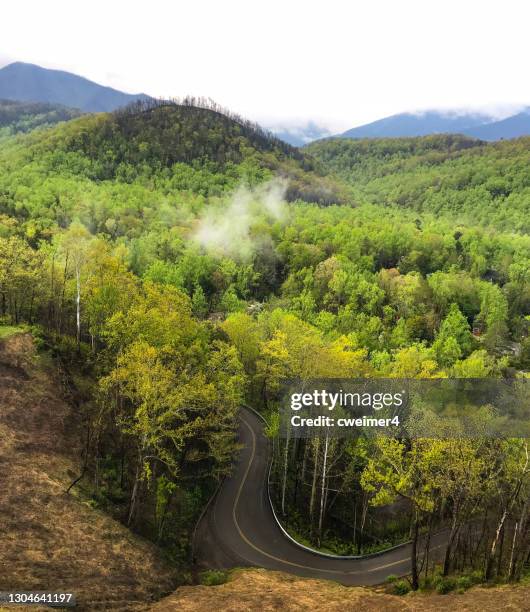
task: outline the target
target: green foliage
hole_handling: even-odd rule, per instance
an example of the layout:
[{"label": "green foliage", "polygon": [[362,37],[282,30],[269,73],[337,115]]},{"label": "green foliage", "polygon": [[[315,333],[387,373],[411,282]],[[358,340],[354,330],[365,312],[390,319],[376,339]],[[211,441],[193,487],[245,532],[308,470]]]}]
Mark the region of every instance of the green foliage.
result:
[{"label": "green foliage", "polygon": [[34,102],[22,102],[7,100],[0,100],[0,138],[10,135],[28,132],[37,128],[47,127],[63,121],[67,121],[81,115],[83,113],[74,109],[67,108],[60,105]]},{"label": "green foliage", "polygon": [[474,585],[473,580],[470,576],[465,576],[465,575],[457,578],[456,583],[456,588],[460,590],[466,590],[470,588]]},{"label": "green foliage", "polygon": [[409,583],[404,580],[400,580],[393,583],[393,591],[395,595],[405,595],[410,592],[411,588]]},{"label": "green foliage", "polygon": [[208,570],[201,573],[199,577],[200,584],[207,586],[215,586],[220,585],[226,583],[229,577],[229,573],[224,571],[218,570]]},{"label": "green foliage", "polygon": [[[88,418],[100,445],[90,463],[98,466],[94,498],[101,507],[115,503],[124,522],[166,546],[176,561],[186,557],[191,525],[219,479],[228,472],[235,452],[235,413],[243,400],[273,416],[267,430],[277,454],[292,459],[287,442],[276,443],[278,395],[284,380],[322,377],[473,378],[527,374],[529,363],[530,266],[528,140],[488,145],[464,138],[440,136],[382,141],[327,141],[307,148],[318,160],[288,146],[252,125],[215,108],[195,108],[187,103],[136,107],[123,112],[82,117],[56,127],[4,140],[0,152],[0,320],[13,329],[24,323],[38,324],[57,353],[95,381]],[[411,520],[424,530],[429,520],[461,522],[473,515],[501,516],[513,497],[507,516],[523,512],[521,501],[528,488],[522,469],[524,450],[518,443],[387,439],[324,444],[318,439],[298,442],[294,466],[275,475],[285,486],[292,525],[309,543],[352,554],[374,550],[409,538]],[[289,179],[286,200],[273,215],[266,197],[252,195],[257,212],[238,205],[237,187],[261,185],[278,174]],[[210,219],[242,224],[246,248],[213,248],[198,239],[199,231]],[[328,459],[329,500],[321,483],[324,451]],[[383,515],[389,504],[404,504],[399,517]],[[326,167],[352,184],[347,189]],[[333,515],[325,513],[333,498]]]},{"label": "green foliage", "polygon": [[206,297],[201,285],[197,283],[193,292],[192,299],[192,310],[194,315],[198,318],[204,318],[208,311],[208,305]]},{"label": "green foliage", "polygon": [[194,106],[187,101],[181,103],[153,102],[134,105],[111,114],[87,115],[41,133],[35,133],[12,143],[13,153],[28,162],[38,157],[38,162],[32,164],[32,172],[59,172],[70,179],[77,177],[99,182],[112,180],[127,185],[155,186],[164,194],[172,192],[188,192],[201,196],[219,195],[235,187],[239,182],[252,186],[271,178],[273,171],[291,177],[288,198],[294,200],[303,195],[306,200],[324,203],[340,202],[344,200],[345,188],[340,182],[324,176],[316,161],[255,125],[214,106]]},{"label": "green foliage", "polygon": [[17,326],[4,325],[0,325],[0,340],[4,340],[15,334],[23,332],[25,330],[21,327]]},{"label": "green foliage", "polygon": [[[458,223],[471,223],[519,232],[530,231],[528,201],[530,185],[526,169],[530,159],[527,138],[487,144],[467,137],[452,135],[437,135],[418,138],[406,138],[359,140],[335,139],[316,142],[305,148],[328,168],[341,176],[354,186],[354,198],[359,201],[386,205],[395,204],[406,209],[413,209],[419,216],[427,213],[448,216]],[[420,228],[423,220],[418,219]]]},{"label": "green foliage", "polygon": [[436,591],[440,594],[446,594],[456,589],[458,585],[458,581],[452,577],[441,577],[436,585]]},{"label": "green foliage", "polygon": [[448,367],[452,366],[456,361],[462,357],[467,356],[473,347],[473,338],[467,321],[460,311],[457,304],[453,303],[450,307],[449,312],[441,324],[434,343],[433,348],[441,365]]}]

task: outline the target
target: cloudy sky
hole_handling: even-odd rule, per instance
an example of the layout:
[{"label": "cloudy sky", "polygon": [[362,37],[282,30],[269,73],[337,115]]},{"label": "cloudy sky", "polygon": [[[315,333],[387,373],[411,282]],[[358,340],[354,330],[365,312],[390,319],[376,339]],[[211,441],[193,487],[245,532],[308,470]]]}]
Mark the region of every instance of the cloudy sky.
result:
[{"label": "cloudy sky", "polygon": [[349,0],[201,0],[196,2],[149,0],[72,2],[33,0],[3,3],[0,66],[13,61],[24,61],[75,72],[98,82],[130,92],[143,92],[156,96],[206,95],[242,114],[267,125],[294,124],[313,119],[336,130],[345,129],[400,111],[430,108],[491,108],[504,110],[506,106],[530,104],[528,25],[530,16],[530,4],[524,0],[444,0]]}]

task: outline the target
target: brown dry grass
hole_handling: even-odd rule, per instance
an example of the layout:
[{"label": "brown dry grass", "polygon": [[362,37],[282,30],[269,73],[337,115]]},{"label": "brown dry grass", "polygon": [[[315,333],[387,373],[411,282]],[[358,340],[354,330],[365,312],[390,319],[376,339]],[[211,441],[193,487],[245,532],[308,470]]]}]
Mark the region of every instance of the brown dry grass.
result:
[{"label": "brown dry grass", "polygon": [[141,608],[174,588],[176,576],[153,545],[132,535],[128,530],[104,514],[93,509],[65,492],[73,474],[78,474],[81,449],[78,432],[73,427],[72,409],[62,397],[61,386],[52,368],[36,364],[31,336],[19,333],[0,342],[0,589],[75,591],[81,609],[119,609],[128,610]]},{"label": "brown dry grass", "polygon": [[530,611],[530,587],[509,587],[475,588],[462,594],[454,593],[446,595],[412,594],[403,597],[387,594],[383,588],[346,587],[327,581],[300,578],[287,574],[259,569],[236,570],[228,583],[218,586],[181,587],[172,595],[151,606],[150,612],[202,612],[216,610],[227,612],[317,611],[336,612],[358,611],[367,612],[382,612],[407,611],[438,612],[449,610],[456,612],[479,612],[499,610],[510,611]]},{"label": "brown dry grass", "polygon": [[[286,574],[258,569],[236,570],[227,584],[213,587],[199,586],[182,587],[154,605],[147,604],[171,590],[175,580],[175,574],[160,557],[155,547],[135,536],[112,519],[64,493],[73,473],[78,473],[80,452],[79,433],[71,429],[76,420],[71,407],[62,399],[61,387],[52,370],[34,364],[33,344],[30,335],[18,334],[0,342],[0,589],[75,591],[82,610],[137,610],[148,609],[152,612],[188,611],[200,612],[214,610],[226,612],[259,611],[341,611],[391,612],[404,610],[432,612],[446,610],[477,612],[502,609],[506,611],[530,610],[530,587],[475,588],[463,594],[393,596],[380,589],[344,587],[331,582],[300,578]],[[25,608],[37,612],[39,608]]]}]

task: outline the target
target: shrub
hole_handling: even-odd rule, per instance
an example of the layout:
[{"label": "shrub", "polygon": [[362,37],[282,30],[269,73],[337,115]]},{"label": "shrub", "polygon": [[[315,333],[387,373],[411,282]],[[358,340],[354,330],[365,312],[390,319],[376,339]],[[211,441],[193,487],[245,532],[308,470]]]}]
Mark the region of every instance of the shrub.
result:
[{"label": "shrub", "polygon": [[459,577],[456,582],[457,588],[460,589],[466,590],[470,588],[473,584],[473,581],[471,577],[465,575]]},{"label": "shrub", "polygon": [[431,576],[428,576],[422,580],[421,583],[421,588],[425,590],[429,590],[435,586],[436,582],[435,578]]},{"label": "shrub", "polygon": [[41,351],[45,349],[47,345],[42,327],[37,325],[33,325],[28,328],[33,337],[34,345],[37,351],[37,352]]},{"label": "shrub", "polygon": [[200,584],[207,586],[214,586],[223,584],[227,582],[228,577],[228,573],[223,571],[217,570],[208,570],[201,573],[200,576]]},{"label": "shrub", "polygon": [[441,594],[446,594],[452,591],[456,588],[456,581],[454,578],[446,577],[441,579],[438,583],[436,587],[437,592]]},{"label": "shrub", "polygon": [[480,570],[475,570],[470,574],[470,578],[473,584],[479,584],[483,582],[484,580],[484,576],[482,571]]},{"label": "shrub", "polygon": [[394,593],[397,595],[406,595],[411,589],[410,590],[410,586],[405,580],[401,580],[394,583]]},{"label": "shrub", "polygon": [[386,581],[387,583],[391,584],[395,583],[398,579],[399,578],[395,575],[392,574],[387,576]]}]

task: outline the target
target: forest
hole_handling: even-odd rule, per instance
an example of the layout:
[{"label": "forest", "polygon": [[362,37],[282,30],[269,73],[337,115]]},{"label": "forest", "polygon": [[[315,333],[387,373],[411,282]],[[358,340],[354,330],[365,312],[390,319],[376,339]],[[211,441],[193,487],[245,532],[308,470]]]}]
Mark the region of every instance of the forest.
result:
[{"label": "forest", "polygon": [[79,116],[83,113],[74,109],[70,109],[57,104],[24,102],[20,102],[0,99],[0,139],[21,132],[25,133],[40,127],[44,128]]},{"label": "forest", "polygon": [[472,225],[491,226],[501,230],[524,232],[529,231],[527,200],[529,192],[528,161],[528,138],[487,143],[461,135],[433,135],[419,138],[356,140],[341,139],[320,141],[307,146],[307,150],[353,186],[354,199],[382,205],[390,203],[424,213],[446,217]]},{"label": "forest", "polygon": [[[413,589],[439,572],[446,578],[519,580],[528,570],[530,558],[530,469],[527,439],[447,436],[443,439],[284,440],[278,436],[279,391],[284,380],[318,378],[528,378],[530,369],[530,138],[489,144],[457,136],[361,141],[325,140],[297,150],[253,125],[205,101],[189,100],[169,103],[143,103],[113,114],[86,115],[51,127],[9,136],[0,142],[0,324],[27,327],[68,374],[83,420],[86,437],[82,470],[70,489],[164,547],[175,563],[186,565],[193,523],[237,451],[237,409],[245,402],[264,414],[274,449],[273,499],[286,528],[303,543],[337,554],[366,554],[411,538],[415,546],[410,576]],[[450,533],[441,566],[429,557],[429,537],[442,527]]]}]

